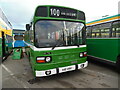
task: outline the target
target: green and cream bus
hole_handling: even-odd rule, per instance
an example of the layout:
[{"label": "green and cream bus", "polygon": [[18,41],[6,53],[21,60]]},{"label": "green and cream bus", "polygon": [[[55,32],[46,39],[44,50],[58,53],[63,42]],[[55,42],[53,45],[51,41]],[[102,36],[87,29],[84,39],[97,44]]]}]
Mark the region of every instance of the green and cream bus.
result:
[{"label": "green and cream bus", "polygon": [[12,35],[12,27],[11,23],[10,23],[1,9],[0,10],[0,61],[1,61],[5,60],[8,55],[9,55],[12,50],[12,40],[13,42]]},{"label": "green and cream bus", "polygon": [[86,32],[85,16],[84,12],[71,8],[59,6],[44,5],[42,6],[38,6],[35,10],[35,12],[33,18],[30,23],[31,24],[26,24],[26,28],[27,30],[25,33],[25,41],[29,48],[26,48],[26,52],[29,57],[30,63],[35,77],[40,77],[52,75],[65,72],[83,68],[87,67],[88,63],[86,60],[87,58],[86,46],[86,42],[85,38]]},{"label": "green and cream bus", "polygon": [[97,20],[89,22],[85,25],[87,25],[87,32],[86,30],[87,36],[87,46],[88,56],[93,58],[97,58],[95,59],[101,61],[108,63],[116,65],[119,67],[120,67],[120,14],[119,14],[112,16]]}]

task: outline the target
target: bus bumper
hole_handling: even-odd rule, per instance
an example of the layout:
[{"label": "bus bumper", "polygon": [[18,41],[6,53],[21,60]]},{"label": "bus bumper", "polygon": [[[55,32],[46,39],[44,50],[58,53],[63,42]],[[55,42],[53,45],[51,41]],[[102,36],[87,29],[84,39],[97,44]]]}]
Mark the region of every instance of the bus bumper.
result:
[{"label": "bus bumper", "polygon": [[70,71],[72,71],[78,69],[82,69],[88,66],[88,61],[84,62],[86,63],[82,63],[80,64],[74,65],[63,67],[51,69],[48,70],[38,71],[37,70],[35,71],[36,77],[41,77],[48,76],[56,74],[65,72]]}]

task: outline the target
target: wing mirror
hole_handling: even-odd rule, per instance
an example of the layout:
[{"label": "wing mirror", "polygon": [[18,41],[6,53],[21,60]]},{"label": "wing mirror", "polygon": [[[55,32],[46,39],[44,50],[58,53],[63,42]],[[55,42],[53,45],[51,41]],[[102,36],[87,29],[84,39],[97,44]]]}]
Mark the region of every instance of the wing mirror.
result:
[{"label": "wing mirror", "polygon": [[29,31],[31,26],[29,25],[31,24],[26,24],[26,30]]}]

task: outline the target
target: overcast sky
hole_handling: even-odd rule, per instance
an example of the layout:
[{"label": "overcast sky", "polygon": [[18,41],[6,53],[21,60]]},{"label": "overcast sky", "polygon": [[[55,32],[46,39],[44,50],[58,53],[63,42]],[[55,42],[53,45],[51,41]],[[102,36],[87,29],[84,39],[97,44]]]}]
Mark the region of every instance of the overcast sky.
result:
[{"label": "overcast sky", "polygon": [[33,14],[35,9],[37,6],[38,5],[54,5],[65,6],[73,8],[78,9],[85,12],[86,16],[86,21],[88,22],[94,20],[103,18],[101,17],[107,15],[109,15],[110,16],[118,14],[118,3],[120,0],[0,0],[0,6],[6,15],[9,20],[12,24],[14,29],[25,29],[25,24],[29,22]]}]

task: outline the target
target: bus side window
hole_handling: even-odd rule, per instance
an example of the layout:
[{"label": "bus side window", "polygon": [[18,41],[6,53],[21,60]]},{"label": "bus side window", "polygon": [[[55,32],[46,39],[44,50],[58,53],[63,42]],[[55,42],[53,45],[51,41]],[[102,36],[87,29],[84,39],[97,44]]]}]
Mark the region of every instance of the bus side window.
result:
[{"label": "bus side window", "polygon": [[102,38],[109,38],[109,28],[105,28],[107,29],[103,29],[102,28],[101,33]]},{"label": "bus side window", "polygon": [[116,30],[116,36],[119,37],[120,37],[120,25]]},{"label": "bus side window", "polygon": [[101,27],[101,37],[104,38],[109,38],[110,37],[110,33],[111,23],[104,23],[106,24],[102,24]]},{"label": "bus side window", "polygon": [[112,37],[120,37],[120,21],[115,21],[117,22],[113,22],[112,29]]},{"label": "bus side window", "polygon": [[91,26],[89,27],[87,27],[86,32],[87,38],[91,38],[92,36],[92,29],[91,31],[92,27]]},{"label": "bus side window", "polygon": [[100,25],[95,25],[94,27],[93,25],[92,32],[92,37],[95,38],[100,38],[101,33],[100,32]]},{"label": "bus side window", "polygon": [[116,28],[113,27],[112,30],[112,37],[116,37]]}]

